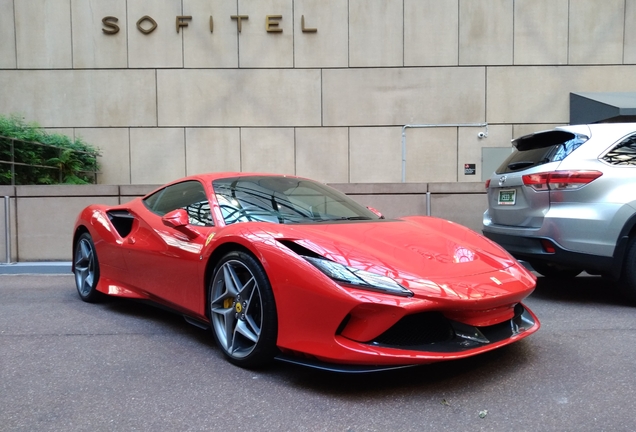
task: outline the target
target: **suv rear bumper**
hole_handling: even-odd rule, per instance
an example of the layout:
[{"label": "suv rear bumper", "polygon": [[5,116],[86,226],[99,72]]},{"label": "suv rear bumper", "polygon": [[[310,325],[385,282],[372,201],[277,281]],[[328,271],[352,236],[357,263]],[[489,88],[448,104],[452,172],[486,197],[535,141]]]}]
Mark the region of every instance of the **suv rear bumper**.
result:
[{"label": "suv rear bumper", "polygon": [[[532,262],[539,262],[550,263],[585,270],[591,273],[607,275],[616,278],[620,276],[622,264],[622,257],[627,241],[626,237],[620,239],[612,257],[573,252],[562,247],[553,239],[548,237],[525,237],[495,233],[484,230],[483,235],[501,246],[517,259]],[[553,245],[555,253],[546,252],[542,245],[540,240],[547,240]]]}]

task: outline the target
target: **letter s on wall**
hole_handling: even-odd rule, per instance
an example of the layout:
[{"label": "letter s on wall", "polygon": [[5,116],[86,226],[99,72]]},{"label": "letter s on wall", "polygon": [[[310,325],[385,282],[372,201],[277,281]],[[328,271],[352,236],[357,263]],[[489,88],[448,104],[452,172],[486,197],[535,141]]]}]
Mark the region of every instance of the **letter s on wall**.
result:
[{"label": "letter s on wall", "polygon": [[118,22],[118,18],[111,16],[107,16],[102,19],[102,22],[106,28],[102,28],[103,32],[108,35],[112,35],[118,33],[120,29],[116,22]]}]

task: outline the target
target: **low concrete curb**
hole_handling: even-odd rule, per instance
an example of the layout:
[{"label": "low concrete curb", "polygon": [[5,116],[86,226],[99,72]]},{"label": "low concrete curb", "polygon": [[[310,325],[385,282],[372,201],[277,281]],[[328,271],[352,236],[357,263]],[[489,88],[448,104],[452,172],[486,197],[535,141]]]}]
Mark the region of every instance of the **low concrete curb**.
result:
[{"label": "low concrete curb", "polygon": [[0,275],[15,274],[71,274],[71,262],[17,262],[19,263],[0,264]]}]

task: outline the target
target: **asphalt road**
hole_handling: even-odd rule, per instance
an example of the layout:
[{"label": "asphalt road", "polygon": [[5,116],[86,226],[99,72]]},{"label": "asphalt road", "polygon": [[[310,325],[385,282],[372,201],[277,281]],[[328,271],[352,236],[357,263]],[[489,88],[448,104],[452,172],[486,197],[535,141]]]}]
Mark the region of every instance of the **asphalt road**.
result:
[{"label": "asphalt road", "polygon": [[80,302],[71,276],[1,275],[0,280],[0,431],[459,431],[636,431],[636,307],[625,304],[610,283],[595,277],[579,277],[564,285],[540,279],[536,292],[526,301],[543,323],[538,333],[510,346],[477,357],[396,371],[354,376],[330,373],[282,364],[257,372],[240,369],[226,362],[206,331],[190,326],[177,315],[129,301],[113,300],[96,306]]}]

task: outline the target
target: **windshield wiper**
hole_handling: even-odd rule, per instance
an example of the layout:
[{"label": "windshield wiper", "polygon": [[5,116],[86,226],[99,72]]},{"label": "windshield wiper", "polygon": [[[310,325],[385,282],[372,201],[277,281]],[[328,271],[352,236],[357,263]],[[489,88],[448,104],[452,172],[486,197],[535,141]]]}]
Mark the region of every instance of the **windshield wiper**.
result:
[{"label": "windshield wiper", "polygon": [[349,217],[342,217],[323,219],[314,219],[315,222],[325,222],[342,221],[349,220],[347,221],[360,220],[372,220],[372,218],[365,216],[351,216]]}]

